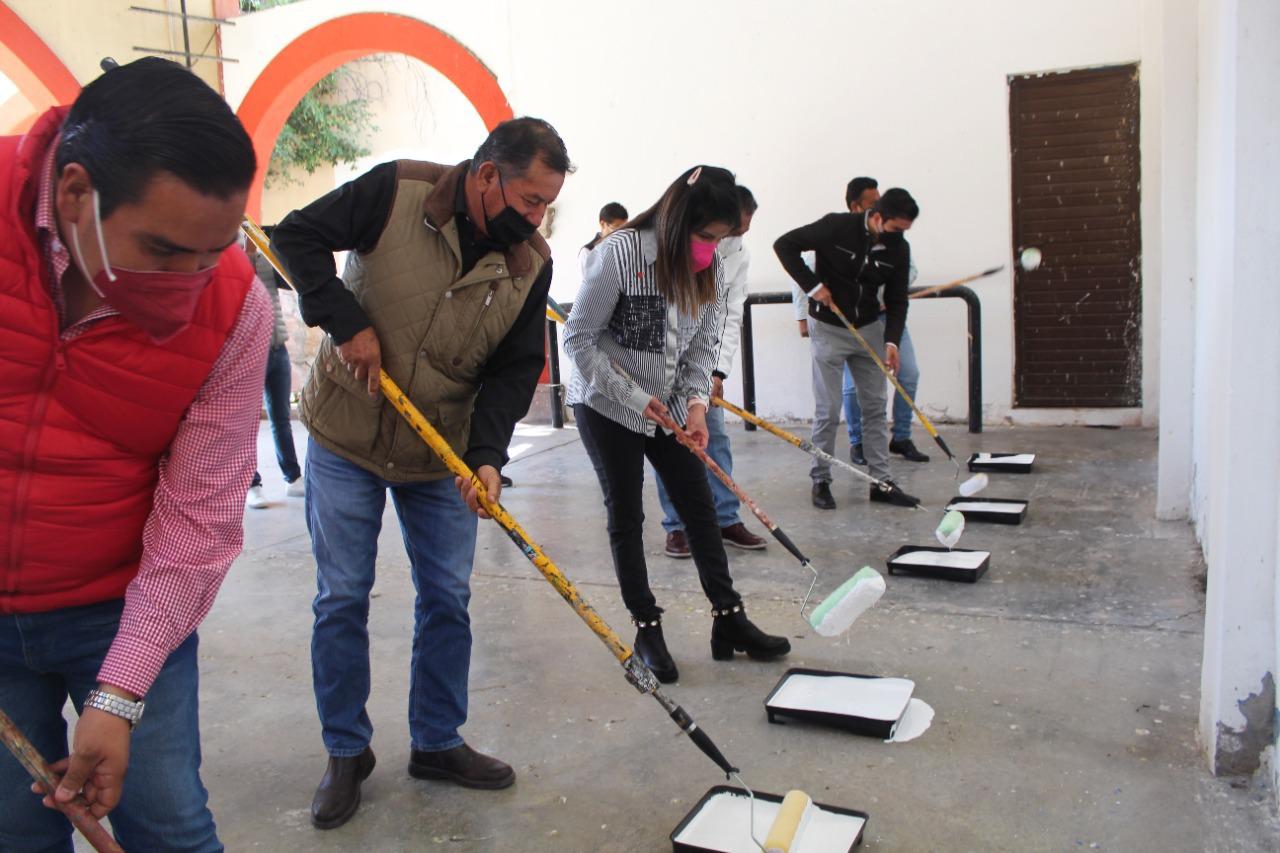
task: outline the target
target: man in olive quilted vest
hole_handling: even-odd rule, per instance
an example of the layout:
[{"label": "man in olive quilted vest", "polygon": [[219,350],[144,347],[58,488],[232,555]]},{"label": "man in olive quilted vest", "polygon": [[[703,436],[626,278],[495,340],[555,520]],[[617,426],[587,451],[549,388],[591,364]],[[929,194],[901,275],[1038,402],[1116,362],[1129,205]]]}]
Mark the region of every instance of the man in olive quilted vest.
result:
[{"label": "man in olive quilted vest", "polygon": [[[283,219],[273,234],[273,244],[297,286],[303,320],[328,332],[302,394],[301,412],[310,434],[306,460],[307,518],[318,568],[312,653],[314,687],[329,763],[312,802],[312,823],[323,830],[345,824],[359,807],[361,782],[373,771],[372,723],[365,709],[370,690],[368,609],[386,493],[391,490],[417,589],[410,683],[411,775],[480,788],[505,788],[515,781],[511,766],[471,749],[458,733],[466,718],[471,635],[467,608],[479,506],[471,485],[457,480],[378,392],[379,369],[385,370],[472,468],[495,500],[500,493],[500,473],[515,424],[528,410],[544,360],[544,313],[552,272],[549,248],[536,231],[571,167],[563,141],[548,122],[520,117],[495,127],[472,160],[450,167],[416,161],[387,162]],[[335,275],[335,251],[350,252],[342,277]]]}]

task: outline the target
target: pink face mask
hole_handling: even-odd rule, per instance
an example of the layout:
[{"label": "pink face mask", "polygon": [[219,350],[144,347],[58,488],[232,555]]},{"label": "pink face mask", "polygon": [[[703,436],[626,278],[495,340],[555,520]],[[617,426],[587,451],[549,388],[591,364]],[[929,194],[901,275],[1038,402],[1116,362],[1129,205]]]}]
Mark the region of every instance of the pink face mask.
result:
[{"label": "pink face mask", "polygon": [[96,276],[89,277],[75,226],[70,229],[74,257],[81,271],[97,294],[124,317],[139,327],[157,344],[165,343],[187,328],[190,324],[202,293],[212,279],[216,265],[192,272],[142,271],[111,267],[107,256],[101,223],[99,197],[96,188],[93,192],[95,226],[103,268]]},{"label": "pink face mask", "polygon": [[705,270],[712,264],[716,249],[716,244],[703,242],[691,239],[690,247],[692,268],[695,273]]}]

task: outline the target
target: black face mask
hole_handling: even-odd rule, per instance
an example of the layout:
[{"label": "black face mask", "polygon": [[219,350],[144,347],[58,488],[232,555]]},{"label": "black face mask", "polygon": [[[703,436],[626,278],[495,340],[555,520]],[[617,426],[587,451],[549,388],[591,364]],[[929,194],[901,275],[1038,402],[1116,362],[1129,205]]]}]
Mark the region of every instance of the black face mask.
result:
[{"label": "black face mask", "polygon": [[497,215],[491,218],[485,209],[486,229],[490,238],[508,247],[516,245],[529,239],[537,228],[507,202],[501,174],[499,172],[498,177],[500,189],[505,206]]}]

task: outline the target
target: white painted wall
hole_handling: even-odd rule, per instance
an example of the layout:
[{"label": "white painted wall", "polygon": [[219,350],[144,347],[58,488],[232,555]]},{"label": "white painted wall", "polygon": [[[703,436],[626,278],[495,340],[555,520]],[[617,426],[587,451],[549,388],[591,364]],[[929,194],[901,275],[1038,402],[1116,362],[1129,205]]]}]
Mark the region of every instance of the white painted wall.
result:
[{"label": "white painted wall", "polygon": [[[326,16],[373,9],[418,16],[458,38],[495,72],[517,113],[544,116],[559,128],[579,169],[565,184],[551,241],[558,270],[552,296],[571,300],[577,288],[576,249],[594,233],[595,216],[604,201],[619,200],[636,212],[651,203],[674,176],[696,161],[728,166],[762,203],[747,241],[754,257],[752,290],[783,290],[789,282],[770,250],[776,235],[842,206],[845,181],[860,173],[912,190],[923,213],[910,237],[923,284],[938,283],[1011,260],[1007,81],[1010,74],[1145,61],[1148,0],[991,0],[978,5],[929,0],[881,4],[823,0],[783,6],[758,0],[717,0],[696,4],[659,0],[637,6],[568,0],[549,5],[478,0],[466,4],[399,0],[370,3],[311,0],[242,18],[224,33],[224,50],[242,61],[225,69],[227,97],[236,105],[273,52]],[[966,417],[964,307],[957,300],[913,304],[911,325],[922,362],[921,403],[933,415]],[[808,354],[784,305],[757,312],[759,405],[765,415],[811,417]],[[1007,271],[979,285],[984,311],[984,379],[987,421],[1010,414],[1013,364],[1012,279]],[[1145,283],[1144,386],[1146,420],[1155,419],[1159,375],[1158,284],[1150,259],[1159,239],[1159,206],[1144,196]],[[1159,81],[1147,66],[1142,67],[1144,160],[1160,126],[1144,94]],[[1157,183],[1144,162],[1143,186]]]},{"label": "white painted wall", "polygon": [[1280,295],[1273,259],[1280,250],[1280,180],[1274,167],[1280,156],[1280,51],[1280,6],[1269,0],[1201,0],[1199,55],[1199,114],[1196,263],[1195,372],[1192,400],[1193,512],[1209,565],[1200,728],[1211,767],[1231,770],[1231,757],[1247,724],[1239,703],[1260,692],[1267,675],[1274,677],[1280,658],[1277,542],[1280,526],[1280,338],[1274,328],[1280,312]]}]

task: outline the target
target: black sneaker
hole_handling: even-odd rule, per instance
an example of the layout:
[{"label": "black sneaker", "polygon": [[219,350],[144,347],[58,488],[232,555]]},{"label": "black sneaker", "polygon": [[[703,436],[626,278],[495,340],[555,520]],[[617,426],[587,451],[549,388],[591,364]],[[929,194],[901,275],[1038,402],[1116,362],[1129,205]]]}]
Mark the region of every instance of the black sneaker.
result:
[{"label": "black sneaker", "polygon": [[860,442],[850,446],[850,458],[853,464],[861,466],[867,466],[867,461],[863,452],[863,446]]},{"label": "black sneaker", "polygon": [[906,460],[914,462],[928,462],[930,457],[918,450],[911,439],[909,438],[900,440],[895,439],[890,441],[889,446],[889,452],[903,456]]},{"label": "black sneaker", "polygon": [[836,509],[836,503],[830,489],[829,483],[825,482],[815,482],[812,487],[812,501],[815,507],[822,509],[831,510]]},{"label": "black sneaker", "polygon": [[885,478],[880,484],[871,486],[869,497],[872,502],[883,502],[905,507],[917,507],[920,503],[919,499],[906,493],[889,478]]}]

